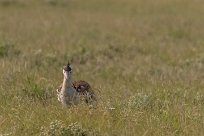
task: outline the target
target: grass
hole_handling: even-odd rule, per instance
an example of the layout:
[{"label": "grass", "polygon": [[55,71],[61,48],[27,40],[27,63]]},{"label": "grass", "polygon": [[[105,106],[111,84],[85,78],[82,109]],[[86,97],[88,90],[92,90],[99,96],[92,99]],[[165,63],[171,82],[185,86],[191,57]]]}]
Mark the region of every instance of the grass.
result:
[{"label": "grass", "polygon": [[[175,0],[167,1],[157,0],[153,1],[131,0],[105,0],[101,1],[89,0],[28,0],[0,0],[0,71],[1,75],[0,82],[0,135],[30,135],[137,135],[156,136],[160,135],[199,136],[204,135],[204,90],[204,67],[203,24],[204,2],[200,0],[195,1],[187,0]],[[58,102],[55,91],[62,80],[62,67],[68,60],[72,60],[75,80],[82,79],[88,81],[94,89],[99,99],[99,105],[97,109],[91,109],[83,104],[76,106],[65,108]]]}]

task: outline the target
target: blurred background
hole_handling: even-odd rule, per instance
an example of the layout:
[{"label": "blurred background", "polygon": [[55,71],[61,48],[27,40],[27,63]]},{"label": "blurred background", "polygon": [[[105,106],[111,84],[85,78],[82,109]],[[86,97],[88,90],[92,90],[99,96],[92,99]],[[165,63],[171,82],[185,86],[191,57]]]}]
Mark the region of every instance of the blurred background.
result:
[{"label": "blurred background", "polygon": [[[124,135],[204,135],[202,128],[204,120],[203,115],[204,94],[203,90],[204,84],[204,29],[203,25],[204,19],[204,1],[199,0],[81,0],[0,0],[0,106],[0,135],[36,135],[44,133],[48,135],[49,128],[41,131],[42,126],[46,127],[55,120],[60,120],[66,124],[77,122],[87,129],[92,128],[98,132],[90,131],[89,135]],[[83,79],[90,83],[99,97],[100,108],[91,112],[92,119],[86,107],[63,109],[57,100],[55,90],[63,80],[62,69],[69,59],[73,66],[73,80]],[[79,115],[79,111],[84,114]],[[69,117],[64,116],[66,113]]]}]

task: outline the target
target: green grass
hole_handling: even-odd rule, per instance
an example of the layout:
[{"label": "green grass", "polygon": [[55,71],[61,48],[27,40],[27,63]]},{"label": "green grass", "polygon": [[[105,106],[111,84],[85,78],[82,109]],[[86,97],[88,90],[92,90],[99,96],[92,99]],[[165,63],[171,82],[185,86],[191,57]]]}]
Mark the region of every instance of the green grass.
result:
[{"label": "green grass", "polygon": [[[204,39],[204,30],[203,26],[204,18],[204,2],[200,0],[193,1],[189,0],[173,0],[169,1],[157,0],[99,0],[28,0],[0,0],[0,107],[0,135],[24,136],[37,135],[99,135],[156,136],[160,135],[165,136],[204,136]],[[74,81],[80,79],[88,81],[94,89],[99,99],[98,109],[90,109],[84,104],[67,108],[63,107],[57,100],[55,90],[63,80],[62,68],[68,60],[72,60]]]}]

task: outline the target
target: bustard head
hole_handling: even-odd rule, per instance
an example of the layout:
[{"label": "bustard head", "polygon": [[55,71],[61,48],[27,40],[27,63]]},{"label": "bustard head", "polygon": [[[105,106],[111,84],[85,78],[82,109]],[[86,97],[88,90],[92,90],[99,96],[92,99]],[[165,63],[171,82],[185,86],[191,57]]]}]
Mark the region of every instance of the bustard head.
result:
[{"label": "bustard head", "polygon": [[70,63],[68,62],[69,63],[65,66],[64,66],[63,70],[63,74],[64,76],[67,80],[71,79],[72,73],[72,69]]}]

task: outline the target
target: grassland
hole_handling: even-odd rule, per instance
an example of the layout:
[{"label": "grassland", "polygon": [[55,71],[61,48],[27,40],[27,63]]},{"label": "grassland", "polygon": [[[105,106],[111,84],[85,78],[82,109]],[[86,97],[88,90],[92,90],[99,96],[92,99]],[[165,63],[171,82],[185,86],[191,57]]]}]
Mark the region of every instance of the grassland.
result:
[{"label": "grassland", "polygon": [[[115,135],[142,136],[200,136],[204,135],[204,29],[203,25],[204,19],[204,0],[101,0],[0,0],[0,124],[0,136],[7,135],[17,136],[44,135],[97,135],[110,136]],[[98,109],[91,109],[83,104],[76,107],[65,108],[57,101],[55,90],[62,81],[62,67],[68,60],[72,60],[75,80],[82,79],[90,83],[98,96],[99,104]]]}]

